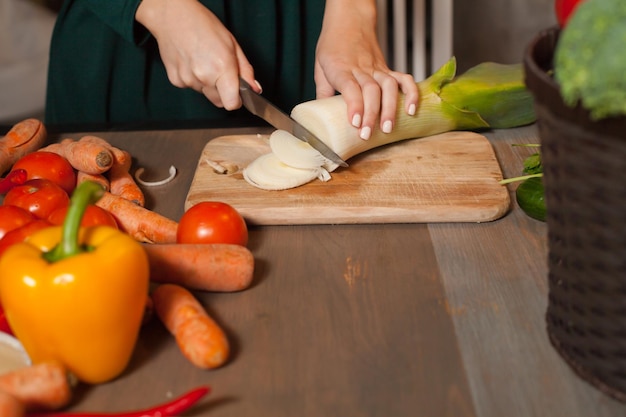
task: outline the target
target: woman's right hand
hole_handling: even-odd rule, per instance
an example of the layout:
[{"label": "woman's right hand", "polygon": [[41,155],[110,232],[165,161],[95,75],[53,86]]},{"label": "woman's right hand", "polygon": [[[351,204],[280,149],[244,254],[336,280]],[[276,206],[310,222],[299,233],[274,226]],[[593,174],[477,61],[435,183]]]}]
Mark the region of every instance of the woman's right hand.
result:
[{"label": "woman's right hand", "polygon": [[170,81],[175,86],[181,88],[191,88],[205,95],[214,105],[230,110],[239,109],[242,104],[239,92],[239,77],[243,78],[259,93],[260,89],[254,78],[254,70],[233,35],[212,12],[196,0],[142,0],[136,12],[135,19],[148,29],[157,40],[159,51]]}]

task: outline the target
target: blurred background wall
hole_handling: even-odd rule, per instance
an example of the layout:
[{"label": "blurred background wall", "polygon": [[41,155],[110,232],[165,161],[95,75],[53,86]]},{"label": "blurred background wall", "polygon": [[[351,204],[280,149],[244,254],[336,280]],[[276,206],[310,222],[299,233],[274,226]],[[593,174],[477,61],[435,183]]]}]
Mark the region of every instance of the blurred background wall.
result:
[{"label": "blurred background wall", "polygon": [[34,116],[43,117],[49,47],[49,43],[55,19],[55,13],[43,4],[34,0],[0,0],[0,124],[8,123],[28,117]]},{"label": "blurred background wall", "polygon": [[502,63],[508,63],[521,62],[524,49],[538,31],[556,24],[556,19],[554,13],[554,0],[454,0],[453,18],[454,22],[453,49],[458,61],[459,72],[484,61],[494,61]]}]

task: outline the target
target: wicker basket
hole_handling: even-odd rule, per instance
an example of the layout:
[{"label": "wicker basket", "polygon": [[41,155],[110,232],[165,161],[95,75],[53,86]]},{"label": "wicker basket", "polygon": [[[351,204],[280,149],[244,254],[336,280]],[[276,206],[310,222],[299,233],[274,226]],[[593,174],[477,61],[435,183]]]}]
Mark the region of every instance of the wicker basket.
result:
[{"label": "wicker basket", "polygon": [[564,105],[556,83],[547,72],[551,69],[553,52],[559,36],[559,29],[553,28],[540,33],[529,46],[524,57],[527,86],[534,95],[544,172],[544,184],[546,192],[548,239],[549,300],[546,317],[548,334],[554,347],[577,374],[604,392],[621,401],[626,401],[626,178],[626,118],[616,118],[595,122],[590,120],[586,111],[579,107],[573,109]]}]

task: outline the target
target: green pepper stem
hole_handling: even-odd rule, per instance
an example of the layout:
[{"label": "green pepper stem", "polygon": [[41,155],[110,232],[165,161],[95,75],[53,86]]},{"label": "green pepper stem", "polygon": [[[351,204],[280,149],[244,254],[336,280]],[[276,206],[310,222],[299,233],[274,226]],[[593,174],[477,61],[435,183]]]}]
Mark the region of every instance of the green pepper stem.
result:
[{"label": "green pepper stem", "polygon": [[102,186],[92,181],[85,181],[78,185],[71,196],[70,203],[67,213],[62,226],[62,234],[60,243],[48,252],[44,252],[44,258],[50,262],[55,262],[79,254],[84,251],[79,242],[79,235],[80,225],[84,214],[89,204],[93,204],[99,200],[105,192]]}]

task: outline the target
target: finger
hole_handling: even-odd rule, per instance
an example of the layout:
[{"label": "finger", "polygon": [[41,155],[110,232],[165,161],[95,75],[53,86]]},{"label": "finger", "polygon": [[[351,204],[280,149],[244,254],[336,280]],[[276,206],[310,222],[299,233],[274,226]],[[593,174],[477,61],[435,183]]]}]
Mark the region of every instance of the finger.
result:
[{"label": "finger", "polygon": [[318,99],[330,97],[334,95],[336,90],[334,88],[327,79],[323,70],[318,62],[316,62],[314,72],[314,77],[316,88],[316,98]]},{"label": "finger", "polygon": [[326,98],[334,96],[336,91],[335,90],[330,83],[329,83],[325,80],[321,82],[316,83],[316,98],[319,99]]},{"label": "finger", "polygon": [[[363,121],[365,108],[364,103],[364,96],[361,87],[357,82],[348,84],[342,93],[345,102],[347,107],[347,114],[350,124],[360,130],[359,134],[361,135],[364,125]],[[364,139],[368,139],[371,133],[371,125],[368,130],[365,131],[366,135]]]},{"label": "finger", "polygon": [[395,72],[391,72],[390,75],[396,79],[400,88],[400,89],[405,96],[404,101],[404,105],[406,113],[410,115],[415,115],[416,113],[419,97],[419,91],[415,80],[412,75],[403,73]]},{"label": "finger", "polygon": [[363,107],[363,113],[362,122],[359,134],[362,139],[366,140],[370,138],[374,127],[378,119],[381,106],[381,89],[377,81],[373,78],[369,76],[361,75],[358,80],[361,88]]},{"label": "finger", "polygon": [[229,110],[235,110],[241,107],[242,103],[239,91],[239,74],[230,72],[221,74],[217,79],[215,83],[216,90],[220,97],[224,109]]},{"label": "finger", "polygon": [[317,93],[318,98],[333,96],[336,92],[340,93],[346,105],[348,122],[355,128],[360,128],[362,123],[363,105],[363,97],[361,92],[361,88],[357,80],[350,71],[339,68],[331,75],[327,74],[320,63],[316,61],[314,74],[316,86],[318,87]]},{"label": "finger", "polygon": [[201,89],[202,94],[212,103],[217,107],[219,108],[223,108],[224,106],[222,102],[221,98],[216,88],[207,86]]},{"label": "finger", "polygon": [[261,94],[262,92],[262,88],[259,82],[256,80],[253,67],[248,60],[243,51],[237,43],[236,48],[236,57],[238,65],[239,73],[240,77],[246,81],[252,88],[256,93]]},{"label": "finger", "polygon": [[253,77],[245,76],[245,78],[242,74],[241,78],[245,80],[246,82],[252,89],[254,91],[258,94],[262,94],[263,90],[262,86],[261,85],[258,80],[254,79]]},{"label": "finger", "polygon": [[385,133],[391,133],[394,127],[398,96],[398,84],[395,78],[388,74],[388,73],[375,71],[373,76],[381,89],[380,129]]},{"label": "finger", "polygon": [[196,77],[192,73],[184,71],[182,68],[174,70],[166,68],[167,77],[171,84],[178,88],[190,88],[196,91],[201,92],[203,88],[202,82]]}]

